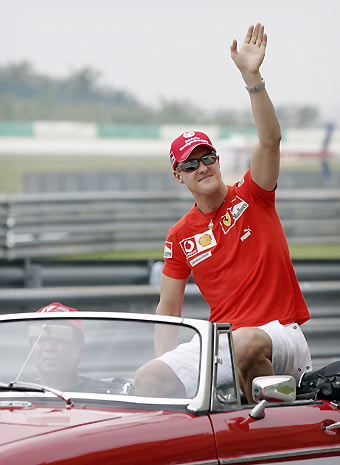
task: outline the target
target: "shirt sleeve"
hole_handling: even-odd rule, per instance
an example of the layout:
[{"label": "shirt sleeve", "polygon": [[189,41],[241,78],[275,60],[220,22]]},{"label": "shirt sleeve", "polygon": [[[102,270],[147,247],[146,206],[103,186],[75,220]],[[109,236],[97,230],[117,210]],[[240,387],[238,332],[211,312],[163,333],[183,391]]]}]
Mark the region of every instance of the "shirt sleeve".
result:
[{"label": "shirt sleeve", "polygon": [[240,193],[243,190],[247,191],[255,200],[260,200],[269,206],[275,206],[275,194],[277,186],[271,191],[267,191],[261,187],[252,179],[250,169],[245,173],[245,174],[243,179],[237,184],[237,188],[238,188]]},{"label": "shirt sleeve", "polygon": [[176,279],[185,279],[189,277],[191,270],[187,264],[184,254],[175,235],[171,233],[171,230],[170,230],[166,239],[164,249],[164,264],[163,268],[162,273],[167,276]]}]

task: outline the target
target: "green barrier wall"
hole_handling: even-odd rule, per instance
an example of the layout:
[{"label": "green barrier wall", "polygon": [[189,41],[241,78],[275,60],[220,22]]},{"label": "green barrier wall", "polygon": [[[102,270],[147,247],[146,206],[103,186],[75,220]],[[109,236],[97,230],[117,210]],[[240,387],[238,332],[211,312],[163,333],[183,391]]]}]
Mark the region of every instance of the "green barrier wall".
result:
[{"label": "green barrier wall", "polygon": [[156,139],[160,138],[160,126],[146,125],[136,125],[114,124],[97,125],[98,135],[99,138],[145,138]]},{"label": "green barrier wall", "polygon": [[17,136],[32,137],[34,134],[34,123],[30,122],[0,122],[0,136]]}]

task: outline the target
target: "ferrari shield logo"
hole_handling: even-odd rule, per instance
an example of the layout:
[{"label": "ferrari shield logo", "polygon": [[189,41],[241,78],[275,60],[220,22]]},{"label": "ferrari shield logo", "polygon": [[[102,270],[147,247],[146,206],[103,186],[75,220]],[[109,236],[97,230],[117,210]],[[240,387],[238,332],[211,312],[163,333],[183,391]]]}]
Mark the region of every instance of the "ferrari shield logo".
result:
[{"label": "ferrari shield logo", "polygon": [[229,207],[225,213],[221,218],[220,224],[224,233],[227,234],[235,225],[238,220],[243,214],[249,205],[248,203],[238,196],[234,196],[236,197],[231,201],[231,207]]},{"label": "ferrari shield logo", "polygon": [[231,224],[231,217],[229,213],[230,212],[226,212],[222,220],[223,224],[227,227],[229,227]]}]

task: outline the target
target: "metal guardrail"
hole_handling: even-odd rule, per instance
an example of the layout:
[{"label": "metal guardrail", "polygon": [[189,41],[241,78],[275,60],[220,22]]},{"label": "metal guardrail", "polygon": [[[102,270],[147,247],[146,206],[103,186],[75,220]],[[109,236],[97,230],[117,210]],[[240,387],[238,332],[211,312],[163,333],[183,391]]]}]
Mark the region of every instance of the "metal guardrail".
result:
[{"label": "metal guardrail", "polygon": [[0,288],[37,288],[42,287],[99,286],[112,285],[110,286],[125,285],[140,285],[149,283],[151,270],[153,263],[151,260],[122,261],[100,260],[96,261],[90,260],[65,260],[51,261],[43,259],[25,260],[16,260],[12,261],[0,260]]},{"label": "metal guardrail", "polygon": [[[184,191],[184,187],[176,182],[169,172],[167,164],[162,171],[151,171],[143,172],[142,177],[140,172],[131,170],[123,171],[105,172],[101,171],[79,172],[61,172],[27,173],[23,174],[21,180],[21,192],[26,193],[69,192],[82,192],[95,191],[99,192],[108,191],[129,191],[133,190],[146,191]],[[333,189],[340,188],[340,172],[333,172],[326,175],[322,172],[305,172],[287,171],[285,170],[280,172],[279,185],[279,189],[309,189],[316,188]],[[240,157],[246,166],[249,162],[248,158],[249,153],[240,153],[237,158],[238,162],[241,162]]]},{"label": "metal guardrail", "polygon": [[[159,290],[149,285],[121,285],[117,286],[87,286],[53,287],[34,289],[1,289],[0,294],[0,313],[7,313],[31,311],[35,311],[51,302],[60,301],[65,304],[86,311],[119,311],[143,313],[154,313],[159,299]],[[310,345],[314,369],[340,359],[340,309],[339,305],[340,297],[340,282],[333,281],[313,286],[301,284],[302,289],[310,310],[312,318],[303,325],[303,330]],[[183,315],[187,317],[207,319],[209,314],[208,306],[194,285],[189,285],[184,300]]]},{"label": "metal guardrail", "polygon": [[[0,290],[0,313],[34,311],[54,301],[60,301],[67,305],[83,310],[114,311],[121,311],[147,313],[154,313],[159,297],[159,275],[162,263],[156,262],[152,267],[152,262],[145,261],[123,262],[50,262],[34,260],[30,265],[39,268],[39,288],[26,287],[30,281],[25,283],[25,276],[30,270],[25,271],[22,260],[12,263],[5,261],[0,262],[0,281],[3,286]],[[299,260],[293,262],[301,287],[312,317],[303,327],[304,332],[311,348],[314,369],[318,368],[340,358],[340,260],[306,261]],[[183,316],[207,319],[209,314],[209,308],[195,285],[192,283],[187,286],[183,309]]]},{"label": "metal guardrail", "polygon": [[166,232],[171,225],[191,206],[192,202],[188,196],[183,196],[177,193],[170,195],[163,192],[149,194],[137,192],[111,192],[113,193],[62,194],[36,195],[15,196],[0,197],[0,258],[10,259],[101,251],[116,250],[136,250],[162,248]]},{"label": "metal guardrail", "polygon": [[[100,286],[133,285],[139,285],[152,284],[157,287],[159,285],[162,262],[151,260],[68,260],[51,260],[38,259],[19,259],[11,261],[0,260],[0,288],[18,288],[50,287],[91,286],[96,285]],[[299,282],[310,282],[310,286],[318,289],[318,282],[327,281],[340,281],[340,260],[333,259],[315,260],[294,259],[293,263]]]},{"label": "metal guardrail", "polygon": [[[192,196],[185,192],[118,192],[59,194],[0,196],[0,258],[10,259],[49,256],[101,251],[136,250],[145,250],[162,248],[167,231],[193,204]],[[289,244],[327,244],[340,242],[340,190],[287,191],[283,190],[277,193],[277,207]]]}]

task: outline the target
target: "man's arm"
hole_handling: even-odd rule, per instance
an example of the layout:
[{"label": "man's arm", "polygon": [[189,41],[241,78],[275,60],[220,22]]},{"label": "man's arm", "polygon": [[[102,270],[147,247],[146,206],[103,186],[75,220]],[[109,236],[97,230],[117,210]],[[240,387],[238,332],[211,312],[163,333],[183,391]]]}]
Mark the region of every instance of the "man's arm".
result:
[{"label": "man's arm", "polygon": [[[161,281],[160,301],[156,310],[156,315],[175,316],[180,317],[182,312],[182,307],[185,289],[188,279],[174,279],[162,274]],[[177,329],[174,325],[173,332],[168,325],[157,325],[155,335],[155,352],[157,357],[170,350],[176,347],[177,339]]]},{"label": "man's arm", "polygon": [[[281,129],[274,108],[265,88],[255,92],[249,92],[253,114],[258,133],[259,140],[252,154],[251,167],[251,176],[254,181],[265,190],[270,191],[275,188],[279,174]],[[256,86],[262,83],[262,78],[259,69],[264,59],[267,42],[267,36],[262,25],[258,24],[254,26],[249,27],[247,34],[239,52],[237,50],[237,43],[235,39],[230,47],[232,59],[238,67],[247,86]]]}]

